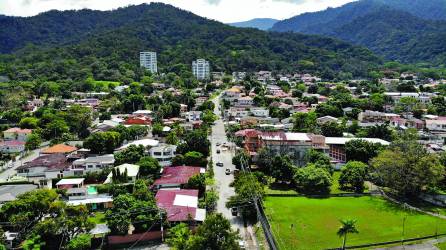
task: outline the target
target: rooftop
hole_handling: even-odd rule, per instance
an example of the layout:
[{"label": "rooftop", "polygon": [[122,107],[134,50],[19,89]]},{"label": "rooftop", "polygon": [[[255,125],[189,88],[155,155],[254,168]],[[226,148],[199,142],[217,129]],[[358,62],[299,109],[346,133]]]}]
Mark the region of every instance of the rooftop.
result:
[{"label": "rooftop", "polygon": [[193,176],[204,172],[204,169],[200,168],[201,167],[185,166],[177,166],[175,167],[165,167],[163,170],[162,176],[154,182],[154,185],[165,185],[169,184],[174,185],[186,184],[191,177]]},{"label": "rooftop", "polygon": [[17,170],[32,168],[37,167],[45,167],[50,170],[61,170],[69,167],[71,163],[67,162],[67,157],[63,154],[48,154],[46,155],[42,155],[31,161],[26,163],[24,163],[24,165],[18,167]]},{"label": "rooftop", "polygon": [[15,200],[17,196],[22,194],[33,190],[37,188],[37,186],[32,184],[12,184],[10,185],[4,185],[0,186],[0,203]]},{"label": "rooftop", "polygon": [[23,129],[16,127],[15,128],[11,128],[4,131],[4,132],[9,133],[27,134],[32,133],[32,130],[30,129]]},{"label": "rooftop", "polygon": [[121,146],[118,150],[122,150],[125,149],[131,145],[137,145],[135,146],[141,145],[145,147],[154,147],[159,145],[159,141],[158,140],[150,139],[144,139],[140,140],[134,141],[125,145]]},{"label": "rooftop", "polygon": [[205,213],[204,209],[197,209],[198,205],[198,190],[159,190],[155,197],[158,207],[166,210],[167,214],[168,221],[185,221],[189,220],[189,216],[198,221],[204,221]]},{"label": "rooftop", "polygon": [[71,153],[77,150],[77,148],[75,147],[63,144],[58,144],[56,145],[55,145],[46,149],[41,152],[43,154],[61,154],[59,153],[66,154]]},{"label": "rooftop", "polygon": [[58,183],[57,181],[56,186],[69,185],[79,185],[83,183],[85,179],[86,178],[74,178],[70,179],[61,179]]}]

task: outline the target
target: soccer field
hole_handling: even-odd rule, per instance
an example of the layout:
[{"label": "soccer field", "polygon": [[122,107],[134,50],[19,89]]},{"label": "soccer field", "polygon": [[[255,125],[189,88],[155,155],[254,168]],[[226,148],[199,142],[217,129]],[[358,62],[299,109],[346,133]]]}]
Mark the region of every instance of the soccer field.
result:
[{"label": "soccer field", "polygon": [[278,244],[281,249],[323,249],[341,247],[342,239],[338,237],[336,233],[340,225],[339,219],[356,219],[359,234],[348,234],[347,239],[347,246],[397,240],[401,240],[403,236],[403,220],[405,225],[404,238],[414,238],[435,234],[438,227],[438,233],[446,233],[446,220],[423,214],[405,210],[401,207],[377,197],[337,197],[322,199],[299,197],[266,197],[265,202],[265,209]]}]

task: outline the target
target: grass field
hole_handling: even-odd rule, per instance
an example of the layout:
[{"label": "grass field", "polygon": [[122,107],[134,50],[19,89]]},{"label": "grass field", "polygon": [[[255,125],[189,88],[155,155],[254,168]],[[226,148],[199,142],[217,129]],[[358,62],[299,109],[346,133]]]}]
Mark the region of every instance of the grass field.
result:
[{"label": "grass field", "polygon": [[[438,233],[446,233],[446,220],[410,211],[404,210],[399,206],[377,197],[341,197],[322,199],[316,199],[301,197],[267,197],[265,201],[266,212],[270,220],[271,226],[277,241],[281,249],[322,249],[340,247],[342,240],[335,234],[340,226],[339,219],[357,219],[357,228],[360,233],[348,236],[347,245],[356,245],[379,242],[398,240],[402,238],[403,221],[405,217],[405,238],[413,238],[435,234],[438,225]],[[290,224],[294,224],[293,229]]]},{"label": "grass field", "polygon": [[441,242],[443,243],[437,243],[435,246],[441,250],[446,250],[446,242]]}]

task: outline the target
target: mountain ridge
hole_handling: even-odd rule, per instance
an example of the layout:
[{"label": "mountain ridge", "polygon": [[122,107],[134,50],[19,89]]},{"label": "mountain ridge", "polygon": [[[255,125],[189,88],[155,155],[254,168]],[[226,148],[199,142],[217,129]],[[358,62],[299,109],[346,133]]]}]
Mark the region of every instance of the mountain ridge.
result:
[{"label": "mountain ridge", "polygon": [[266,18],[256,18],[246,21],[237,22],[229,23],[227,24],[235,27],[244,28],[256,28],[262,30],[268,30],[273,27],[273,25],[279,21],[278,19]]}]

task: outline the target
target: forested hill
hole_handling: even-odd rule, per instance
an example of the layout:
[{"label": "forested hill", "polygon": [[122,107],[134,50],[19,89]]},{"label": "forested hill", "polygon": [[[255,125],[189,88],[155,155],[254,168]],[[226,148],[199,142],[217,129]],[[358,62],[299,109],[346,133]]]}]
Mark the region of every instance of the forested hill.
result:
[{"label": "forested hill", "polygon": [[[381,62],[369,50],[333,39],[299,34],[271,33],[253,29],[244,29],[232,27],[218,22],[209,20],[165,4],[153,3],[104,12],[86,10],[80,11],[53,11],[29,18],[5,17],[1,19],[0,28],[8,39],[1,38],[0,45],[3,51],[12,51],[13,55],[3,55],[0,66],[0,75],[6,73],[13,79],[27,80],[38,79],[53,80],[68,79],[79,80],[91,75],[96,79],[105,80],[136,80],[139,69],[139,51],[149,50],[158,52],[160,71],[180,73],[190,70],[191,61],[202,56],[211,61],[213,71],[285,70],[294,71],[300,70],[320,73],[326,78],[334,78],[341,75],[366,76],[370,68]],[[21,41],[19,46],[11,48],[17,41]],[[22,44],[28,44],[24,49]]]},{"label": "forested hill", "polygon": [[446,0],[416,0],[412,1],[400,0],[361,0],[336,8],[330,8],[324,11],[304,14],[276,23],[271,30],[284,32],[288,31],[301,32],[307,34],[313,34],[326,35],[342,39],[356,44],[365,46],[388,59],[411,63],[420,62],[427,62],[439,65],[444,64],[446,56],[446,46],[444,42],[446,35]]}]

